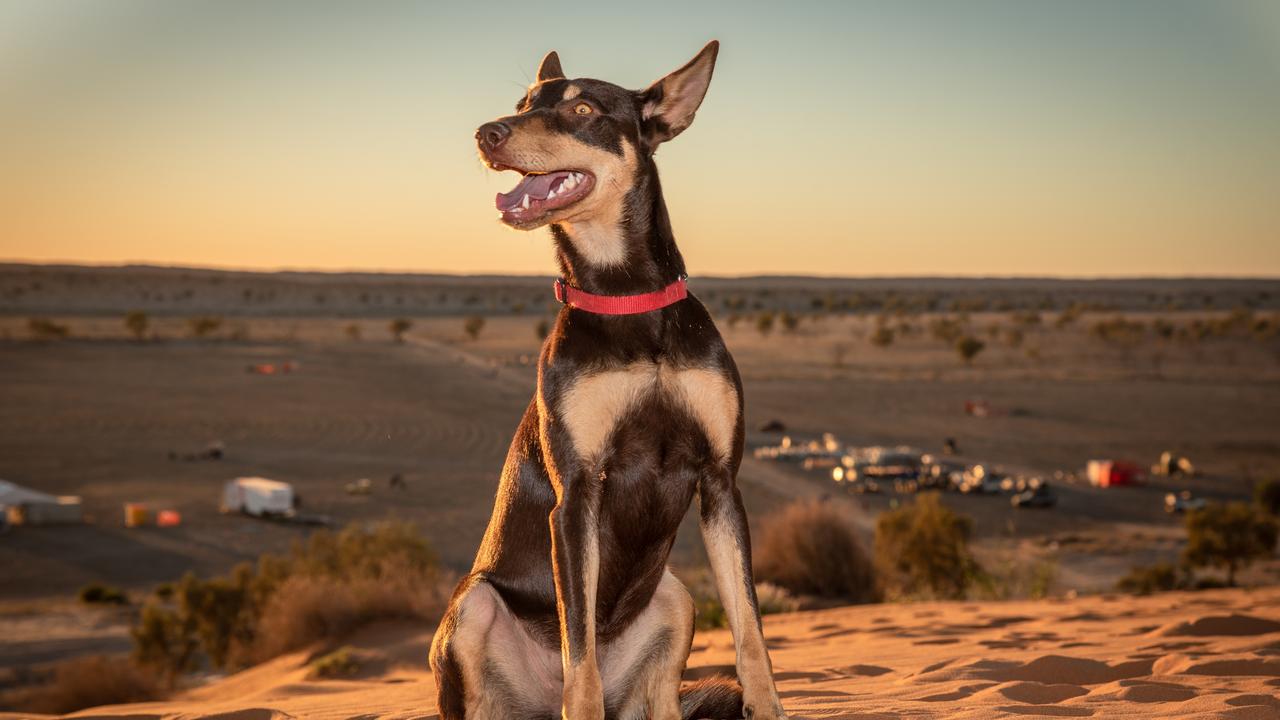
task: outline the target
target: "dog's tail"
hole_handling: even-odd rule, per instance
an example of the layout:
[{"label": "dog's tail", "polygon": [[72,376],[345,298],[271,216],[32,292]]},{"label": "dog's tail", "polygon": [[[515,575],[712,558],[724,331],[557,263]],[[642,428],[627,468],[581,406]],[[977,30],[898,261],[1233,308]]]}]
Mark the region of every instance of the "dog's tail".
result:
[{"label": "dog's tail", "polygon": [[685,685],[680,690],[681,713],[683,720],[735,720],[743,717],[742,689],[737,682],[726,678],[708,678]]}]

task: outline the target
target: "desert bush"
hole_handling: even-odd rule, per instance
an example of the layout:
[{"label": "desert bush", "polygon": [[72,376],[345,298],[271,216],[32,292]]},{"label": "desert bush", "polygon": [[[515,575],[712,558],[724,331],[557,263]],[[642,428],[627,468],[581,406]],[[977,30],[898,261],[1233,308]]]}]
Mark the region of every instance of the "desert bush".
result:
[{"label": "desert bush", "polygon": [[1042,319],[1039,313],[1032,310],[1012,313],[1010,317],[1011,321],[1015,324],[1029,327],[1032,326],[1038,326],[1042,323]]},{"label": "desert bush", "polygon": [[966,336],[957,341],[955,348],[958,355],[966,364],[972,364],[973,360],[985,347],[985,343],[971,336]]},{"label": "desert bush", "polygon": [[973,579],[982,571],[970,553],[968,543],[972,528],[972,520],[950,510],[942,504],[937,492],[919,494],[915,500],[896,509],[883,512],[878,519],[875,534],[876,564],[886,591],[900,597],[925,597],[951,599],[963,597]]},{"label": "desert bush", "polygon": [[91,583],[81,588],[78,594],[78,598],[82,603],[91,604],[128,605],[128,599],[124,592],[119,588],[98,583]]},{"label": "desert bush", "polygon": [[1116,583],[1116,587],[1118,591],[1139,595],[1147,595],[1175,590],[1183,586],[1178,569],[1170,563],[1160,563],[1150,566],[1132,568],[1130,572]]},{"label": "desert bush", "polygon": [[162,687],[153,674],[130,663],[127,659],[102,656],[88,656],[61,662],[54,669],[49,683],[6,693],[0,699],[0,704],[23,713],[61,715],[96,706],[151,701],[163,698]]},{"label": "desert bush", "polygon": [[793,332],[798,328],[799,322],[799,317],[792,313],[784,311],[780,316],[780,321],[785,332]]},{"label": "desert bush", "polygon": [[799,601],[786,589],[772,583],[765,582],[756,585],[757,603],[761,615],[779,614],[797,611],[800,607]]},{"label": "desert bush", "polygon": [[550,326],[548,319],[543,318],[538,320],[534,327],[534,331],[539,340],[545,340],[549,334]]},{"label": "desert bush", "polygon": [[39,340],[49,340],[64,339],[70,335],[70,329],[68,325],[55,322],[55,321],[43,318],[30,318],[28,321],[28,331],[33,338]]},{"label": "desert bush", "polygon": [[728,623],[726,611],[718,598],[713,595],[694,597],[695,607],[695,628],[699,630],[709,630],[727,627]]},{"label": "desert bush", "polygon": [[1078,302],[1071,305],[1061,313],[1060,313],[1055,321],[1055,328],[1062,329],[1076,322],[1085,311],[1085,306]]},{"label": "desert bush", "polygon": [[959,320],[947,317],[940,317],[933,320],[929,325],[929,330],[932,336],[936,339],[947,344],[953,344],[964,335],[964,330],[963,325]]},{"label": "desert bush", "polygon": [[464,331],[471,340],[476,340],[479,336],[485,325],[486,321],[483,316],[473,315],[464,319]]},{"label": "desert bush", "polygon": [[127,312],[124,318],[124,325],[136,340],[142,341],[145,337],[149,326],[149,316],[143,311],[137,310]]},{"label": "desert bush", "polygon": [[775,319],[773,312],[763,312],[756,316],[755,325],[756,329],[762,336],[766,336],[773,330]]},{"label": "desert bush", "polygon": [[362,333],[360,325],[356,323],[348,323],[344,329],[344,333],[349,341],[361,341]]},{"label": "desert bush", "polygon": [[1272,556],[1277,540],[1277,524],[1275,519],[1242,502],[1211,503],[1202,509],[1189,512],[1186,519],[1188,538],[1183,553],[1183,561],[1194,567],[1218,567],[1227,570],[1226,584],[1234,587],[1236,572],[1254,560]]},{"label": "desert bush", "polygon": [[855,530],[835,507],[828,503],[811,501],[793,503],[766,520],[755,549],[754,567],[756,580],[774,584],[792,593],[837,598],[853,602],[870,602],[878,599],[871,562],[858,539]]},{"label": "desert bush", "polygon": [[263,555],[256,566],[242,563],[228,576],[202,580],[189,573],[173,588],[168,599],[157,596],[146,608],[133,632],[136,661],[175,677],[196,667],[199,650],[216,668],[232,669],[302,647],[320,640],[335,638],[367,622],[379,619],[414,617],[436,620],[443,611],[451,588],[432,550],[410,525],[384,522],[371,528],[351,526],[337,533],[322,531],[314,533],[305,544],[297,544],[288,556]]},{"label": "desert bush", "polygon": [[218,316],[200,316],[188,318],[188,328],[191,336],[197,338],[203,338],[208,336],[220,329],[223,323],[223,319]]},{"label": "desert bush", "polygon": [[871,335],[869,339],[872,344],[877,347],[885,348],[893,344],[895,335],[892,329],[884,325],[878,325],[876,329]]},{"label": "desert bush", "polygon": [[1104,342],[1122,345],[1134,345],[1141,340],[1145,332],[1145,326],[1142,322],[1129,320],[1123,316],[1116,316],[1110,319],[1096,322],[1090,329],[1090,333],[1096,338]]},{"label": "desert bush", "polygon": [[1273,517],[1280,517],[1280,477],[1273,477],[1258,482],[1255,486],[1254,492],[1255,504],[1264,512]]},{"label": "desert bush", "polygon": [[133,644],[132,659],[139,666],[151,670],[164,677],[168,686],[172,688],[181,674],[192,671],[197,668],[199,644],[195,634],[195,622],[191,619],[180,615],[178,611],[165,604],[153,602],[144,607],[137,623],[130,631]]},{"label": "desert bush", "polygon": [[403,343],[404,339],[404,334],[412,327],[412,323],[409,319],[403,318],[396,318],[389,323],[389,330],[396,343]]},{"label": "desert bush", "polygon": [[349,646],[344,646],[336,650],[320,657],[311,663],[309,677],[321,679],[350,677],[359,673],[361,669],[361,663],[353,648]]}]

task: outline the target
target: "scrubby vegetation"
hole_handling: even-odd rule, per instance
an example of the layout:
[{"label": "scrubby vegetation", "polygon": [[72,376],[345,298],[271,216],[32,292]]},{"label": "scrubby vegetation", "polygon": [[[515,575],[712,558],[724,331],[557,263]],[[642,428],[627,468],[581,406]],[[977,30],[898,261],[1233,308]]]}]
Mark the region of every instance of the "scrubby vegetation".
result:
[{"label": "scrubby vegetation", "polygon": [[464,331],[471,340],[477,340],[485,325],[486,321],[484,316],[474,315],[467,317],[464,321]]},{"label": "scrubby vegetation", "polygon": [[1202,509],[1189,512],[1186,522],[1188,538],[1183,553],[1183,561],[1193,567],[1208,567],[1221,568],[1226,571],[1225,585],[1234,586],[1237,571],[1254,561],[1272,555],[1277,541],[1277,521],[1254,507],[1242,502],[1211,503]]},{"label": "scrubby vegetation", "polygon": [[1141,567],[1134,567],[1129,573],[1117,582],[1116,589],[1122,592],[1140,595],[1148,595],[1158,592],[1165,592],[1185,587],[1185,583],[1177,567],[1169,563],[1159,563],[1151,566]]},{"label": "scrubby vegetation", "polygon": [[126,314],[124,320],[124,324],[129,332],[139,341],[144,340],[150,323],[148,315],[144,311],[138,310],[133,310]]},{"label": "scrubby vegetation", "polygon": [[791,504],[766,520],[756,542],[754,563],[756,580],[774,584],[794,594],[835,598],[851,602],[870,602],[878,599],[871,561],[846,518],[830,503],[811,501]]},{"label": "scrubby vegetation", "polygon": [[403,343],[404,339],[404,335],[412,326],[412,322],[405,318],[395,318],[389,324],[389,330],[396,343]]},{"label": "scrubby vegetation", "polygon": [[125,659],[100,656],[88,656],[67,661],[56,665],[47,683],[0,693],[0,710],[8,708],[27,713],[59,715],[102,705],[151,701],[163,697],[163,689],[154,676]]},{"label": "scrubby vegetation", "polygon": [[223,326],[223,318],[216,316],[200,316],[188,318],[188,326],[191,336],[197,338],[204,338],[218,331]]},{"label": "scrubby vegetation", "polygon": [[337,638],[366,622],[380,619],[416,617],[435,621],[443,611],[451,587],[430,547],[409,525],[386,522],[369,529],[353,525],[338,533],[318,532],[286,556],[264,555],[255,566],[244,563],[227,576],[202,580],[188,573],[165,598],[157,593],[146,606],[133,632],[135,661],[173,680],[205,661],[220,669],[236,669],[319,641]]},{"label": "scrubby vegetation", "polygon": [[78,598],[82,603],[89,604],[122,605],[128,604],[128,599],[124,592],[119,588],[98,583],[91,583],[81,588],[78,594]]},{"label": "scrubby vegetation", "polygon": [[972,364],[974,359],[986,346],[984,342],[971,336],[966,336],[957,341],[955,348],[957,353],[966,364]]},{"label": "scrubby vegetation", "polygon": [[964,597],[970,585],[981,572],[981,568],[969,552],[968,543],[972,528],[972,520],[945,508],[936,492],[918,494],[915,500],[879,516],[875,533],[876,563],[885,592],[892,597],[920,597],[934,599],[955,599]]},{"label": "scrubby vegetation", "polygon": [[353,648],[349,646],[344,646],[334,651],[322,656],[311,663],[309,677],[317,679],[326,679],[351,677],[359,673],[361,669],[361,663]]},{"label": "scrubby vegetation", "polygon": [[70,329],[68,325],[44,318],[31,318],[28,322],[28,330],[33,339],[40,340],[51,340],[64,339],[70,335]]}]

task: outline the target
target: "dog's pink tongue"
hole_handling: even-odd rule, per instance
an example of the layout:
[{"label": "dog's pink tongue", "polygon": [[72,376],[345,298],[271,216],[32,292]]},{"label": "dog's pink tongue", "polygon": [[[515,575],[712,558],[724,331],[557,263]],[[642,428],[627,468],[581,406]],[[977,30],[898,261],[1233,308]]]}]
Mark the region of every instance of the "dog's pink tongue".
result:
[{"label": "dog's pink tongue", "polygon": [[549,173],[537,175],[527,175],[508,193],[498,193],[494,202],[499,211],[510,211],[522,206],[524,195],[529,195],[531,200],[544,200],[551,189],[552,183],[563,173]]},{"label": "dog's pink tongue", "polygon": [[568,172],[545,173],[540,176],[526,176],[509,192],[499,192],[493,203],[502,211],[514,210],[524,204],[525,196],[529,196],[529,200],[547,200],[547,193],[551,191],[553,184],[561,178],[568,177]]}]

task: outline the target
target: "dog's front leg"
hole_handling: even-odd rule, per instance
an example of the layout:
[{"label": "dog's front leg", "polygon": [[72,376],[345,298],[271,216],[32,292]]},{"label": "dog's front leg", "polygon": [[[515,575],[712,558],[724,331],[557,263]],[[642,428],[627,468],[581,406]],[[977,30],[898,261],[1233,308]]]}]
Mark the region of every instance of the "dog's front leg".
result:
[{"label": "dog's front leg", "polygon": [[579,471],[571,481],[557,483],[558,501],[550,516],[554,577],[558,607],[564,680],[562,717],[566,720],[604,720],[603,690],[596,656],[595,610],[599,570],[598,517],[601,493],[601,479]]},{"label": "dog's front leg", "polygon": [[772,669],[762,631],[751,567],[751,549],[745,510],[732,473],[727,467],[702,478],[699,489],[700,525],[720,597],[734,640],[736,652],[736,670],[743,689],[743,715],[754,720],[786,719],[778,696],[772,674]]}]

